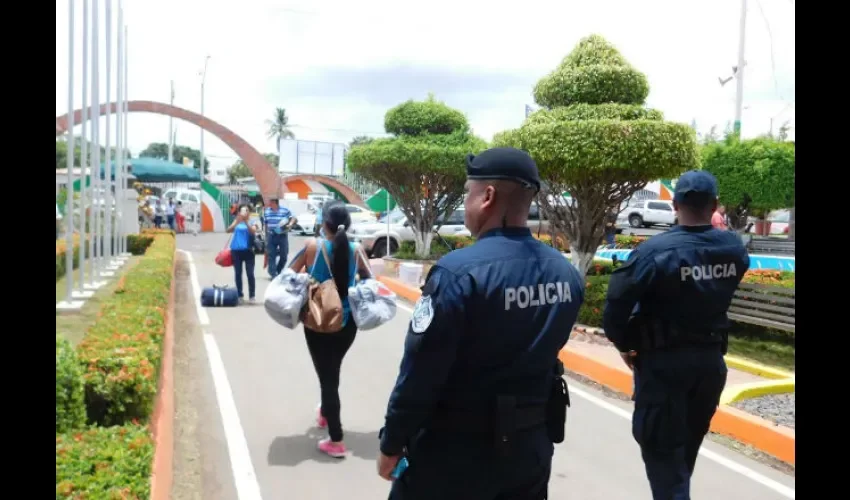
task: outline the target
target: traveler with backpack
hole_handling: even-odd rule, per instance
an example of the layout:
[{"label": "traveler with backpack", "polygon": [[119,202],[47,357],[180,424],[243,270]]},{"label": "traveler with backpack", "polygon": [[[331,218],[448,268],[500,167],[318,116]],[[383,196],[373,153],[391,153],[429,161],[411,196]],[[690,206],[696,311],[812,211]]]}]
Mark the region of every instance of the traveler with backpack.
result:
[{"label": "traveler with backpack", "polygon": [[351,218],[344,204],[338,201],[326,203],[323,212],[324,216],[319,238],[309,239],[289,267],[296,272],[306,271],[319,284],[313,284],[308,298],[307,313],[304,318],[304,328],[307,345],[320,383],[321,393],[321,403],[318,410],[317,423],[319,427],[328,429],[329,437],[318,442],[318,449],[332,457],[345,458],[346,452],[340,415],[340,404],[339,389],[341,364],[357,333],[357,327],[351,316],[348,298],[348,288],[355,285],[355,277],[358,272],[361,278],[370,277],[368,263],[356,244],[350,242],[346,233],[351,224]]}]

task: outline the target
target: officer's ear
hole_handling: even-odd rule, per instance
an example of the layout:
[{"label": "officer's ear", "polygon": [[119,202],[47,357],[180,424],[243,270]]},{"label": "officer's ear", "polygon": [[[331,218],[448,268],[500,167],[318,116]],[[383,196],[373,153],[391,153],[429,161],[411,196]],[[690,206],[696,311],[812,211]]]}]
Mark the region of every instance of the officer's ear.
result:
[{"label": "officer's ear", "polygon": [[496,190],[495,186],[491,185],[487,185],[484,191],[484,194],[482,198],[481,208],[488,208],[492,206],[496,203]]}]

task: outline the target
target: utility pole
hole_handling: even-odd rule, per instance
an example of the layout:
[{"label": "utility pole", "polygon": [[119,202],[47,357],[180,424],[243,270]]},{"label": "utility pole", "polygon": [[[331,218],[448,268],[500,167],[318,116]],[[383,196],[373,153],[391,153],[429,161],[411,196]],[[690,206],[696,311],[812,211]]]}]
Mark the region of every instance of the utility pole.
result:
[{"label": "utility pole", "polygon": [[738,58],[736,78],[736,103],[734,127],[734,134],[740,138],[743,103],[744,79],[745,55],[745,36],[746,28],[747,0],[741,0],[741,11],[739,33],[739,39]]},{"label": "utility pole", "polygon": [[[169,136],[168,159],[169,162],[173,162],[173,149],[174,143],[173,139],[174,135],[173,128],[173,117],[169,117]],[[175,81],[171,80],[171,88],[170,103],[173,107],[174,103],[175,94],[174,89],[174,82]]]}]

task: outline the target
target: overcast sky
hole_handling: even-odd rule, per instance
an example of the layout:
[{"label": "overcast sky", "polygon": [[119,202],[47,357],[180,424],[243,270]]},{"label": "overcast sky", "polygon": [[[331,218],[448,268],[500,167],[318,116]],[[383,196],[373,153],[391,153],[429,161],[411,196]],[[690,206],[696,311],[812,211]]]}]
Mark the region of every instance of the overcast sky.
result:
[{"label": "overcast sky", "polygon": [[[125,22],[129,27],[129,98],[168,102],[170,81],[175,80],[175,105],[200,112],[200,74],[206,54],[211,56],[206,76],[205,115],[236,132],[262,152],[275,152],[275,143],[264,134],[275,107],[285,107],[298,139],[346,142],[355,136],[383,134],[383,116],[388,108],[409,98],[424,99],[429,92],[467,114],[475,133],[489,141],[495,132],[522,124],[525,104],[533,104],[532,88],[538,79],[554,69],[582,37],[598,32],[612,42],[632,64],[648,76],[651,88],[647,104],[664,112],[666,118],[690,124],[694,119],[702,132],[716,124],[721,131],[734,117],[735,80],[721,87],[717,77],[728,78],[737,60],[740,0],[526,0],[499,4],[482,0],[435,0],[416,4],[394,0],[240,0],[125,0]],[[773,117],[775,129],[795,116],[795,2],[791,0],[752,0],[748,2],[743,134],[750,137],[768,132]],[[56,0],[56,115],[68,112],[68,0]],[[135,156],[149,143],[168,141],[168,117],[133,113],[129,126],[129,146]],[[75,108],[81,104],[82,0],[76,2]],[[207,132],[204,145],[213,165],[233,163],[236,155],[225,144]],[[178,143],[199,149],[200,131],[196,126],[175,120]],[[105,100],[105,62],[101,62],[101,99]],[[100,37],[102,58],[105,51],[105,37]]]}]

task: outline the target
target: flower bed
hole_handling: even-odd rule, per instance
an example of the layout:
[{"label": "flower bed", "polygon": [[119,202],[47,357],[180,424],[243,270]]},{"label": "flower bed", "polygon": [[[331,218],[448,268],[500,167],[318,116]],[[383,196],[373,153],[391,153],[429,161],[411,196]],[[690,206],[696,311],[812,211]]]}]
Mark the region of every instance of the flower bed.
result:
[{"label": "flower bed", "polygon": [[[151,415],[157,392],[157,382],[166,322],[165,313],[169,300],[176,243],[172,232],[145,233],[152,242],[138,264],[123,277],[122,283],[102,305],[97,319],[76,349],[82,373],[87,429],[70,429],[57,436],[57,498],[148,498],[153,454],[153,443],[147,423]],[[57,342],[57,394],[59,394],[59,346]],[[72,387],[72,382],[62,385]]]},{"label": "flower bed", "polygon": [[123,426],[95,427],[56,435],[56,498],[125,499],[148,499],[150,495],[150,480],[154,450],[154,444],[147,426],[131,423]]}]

